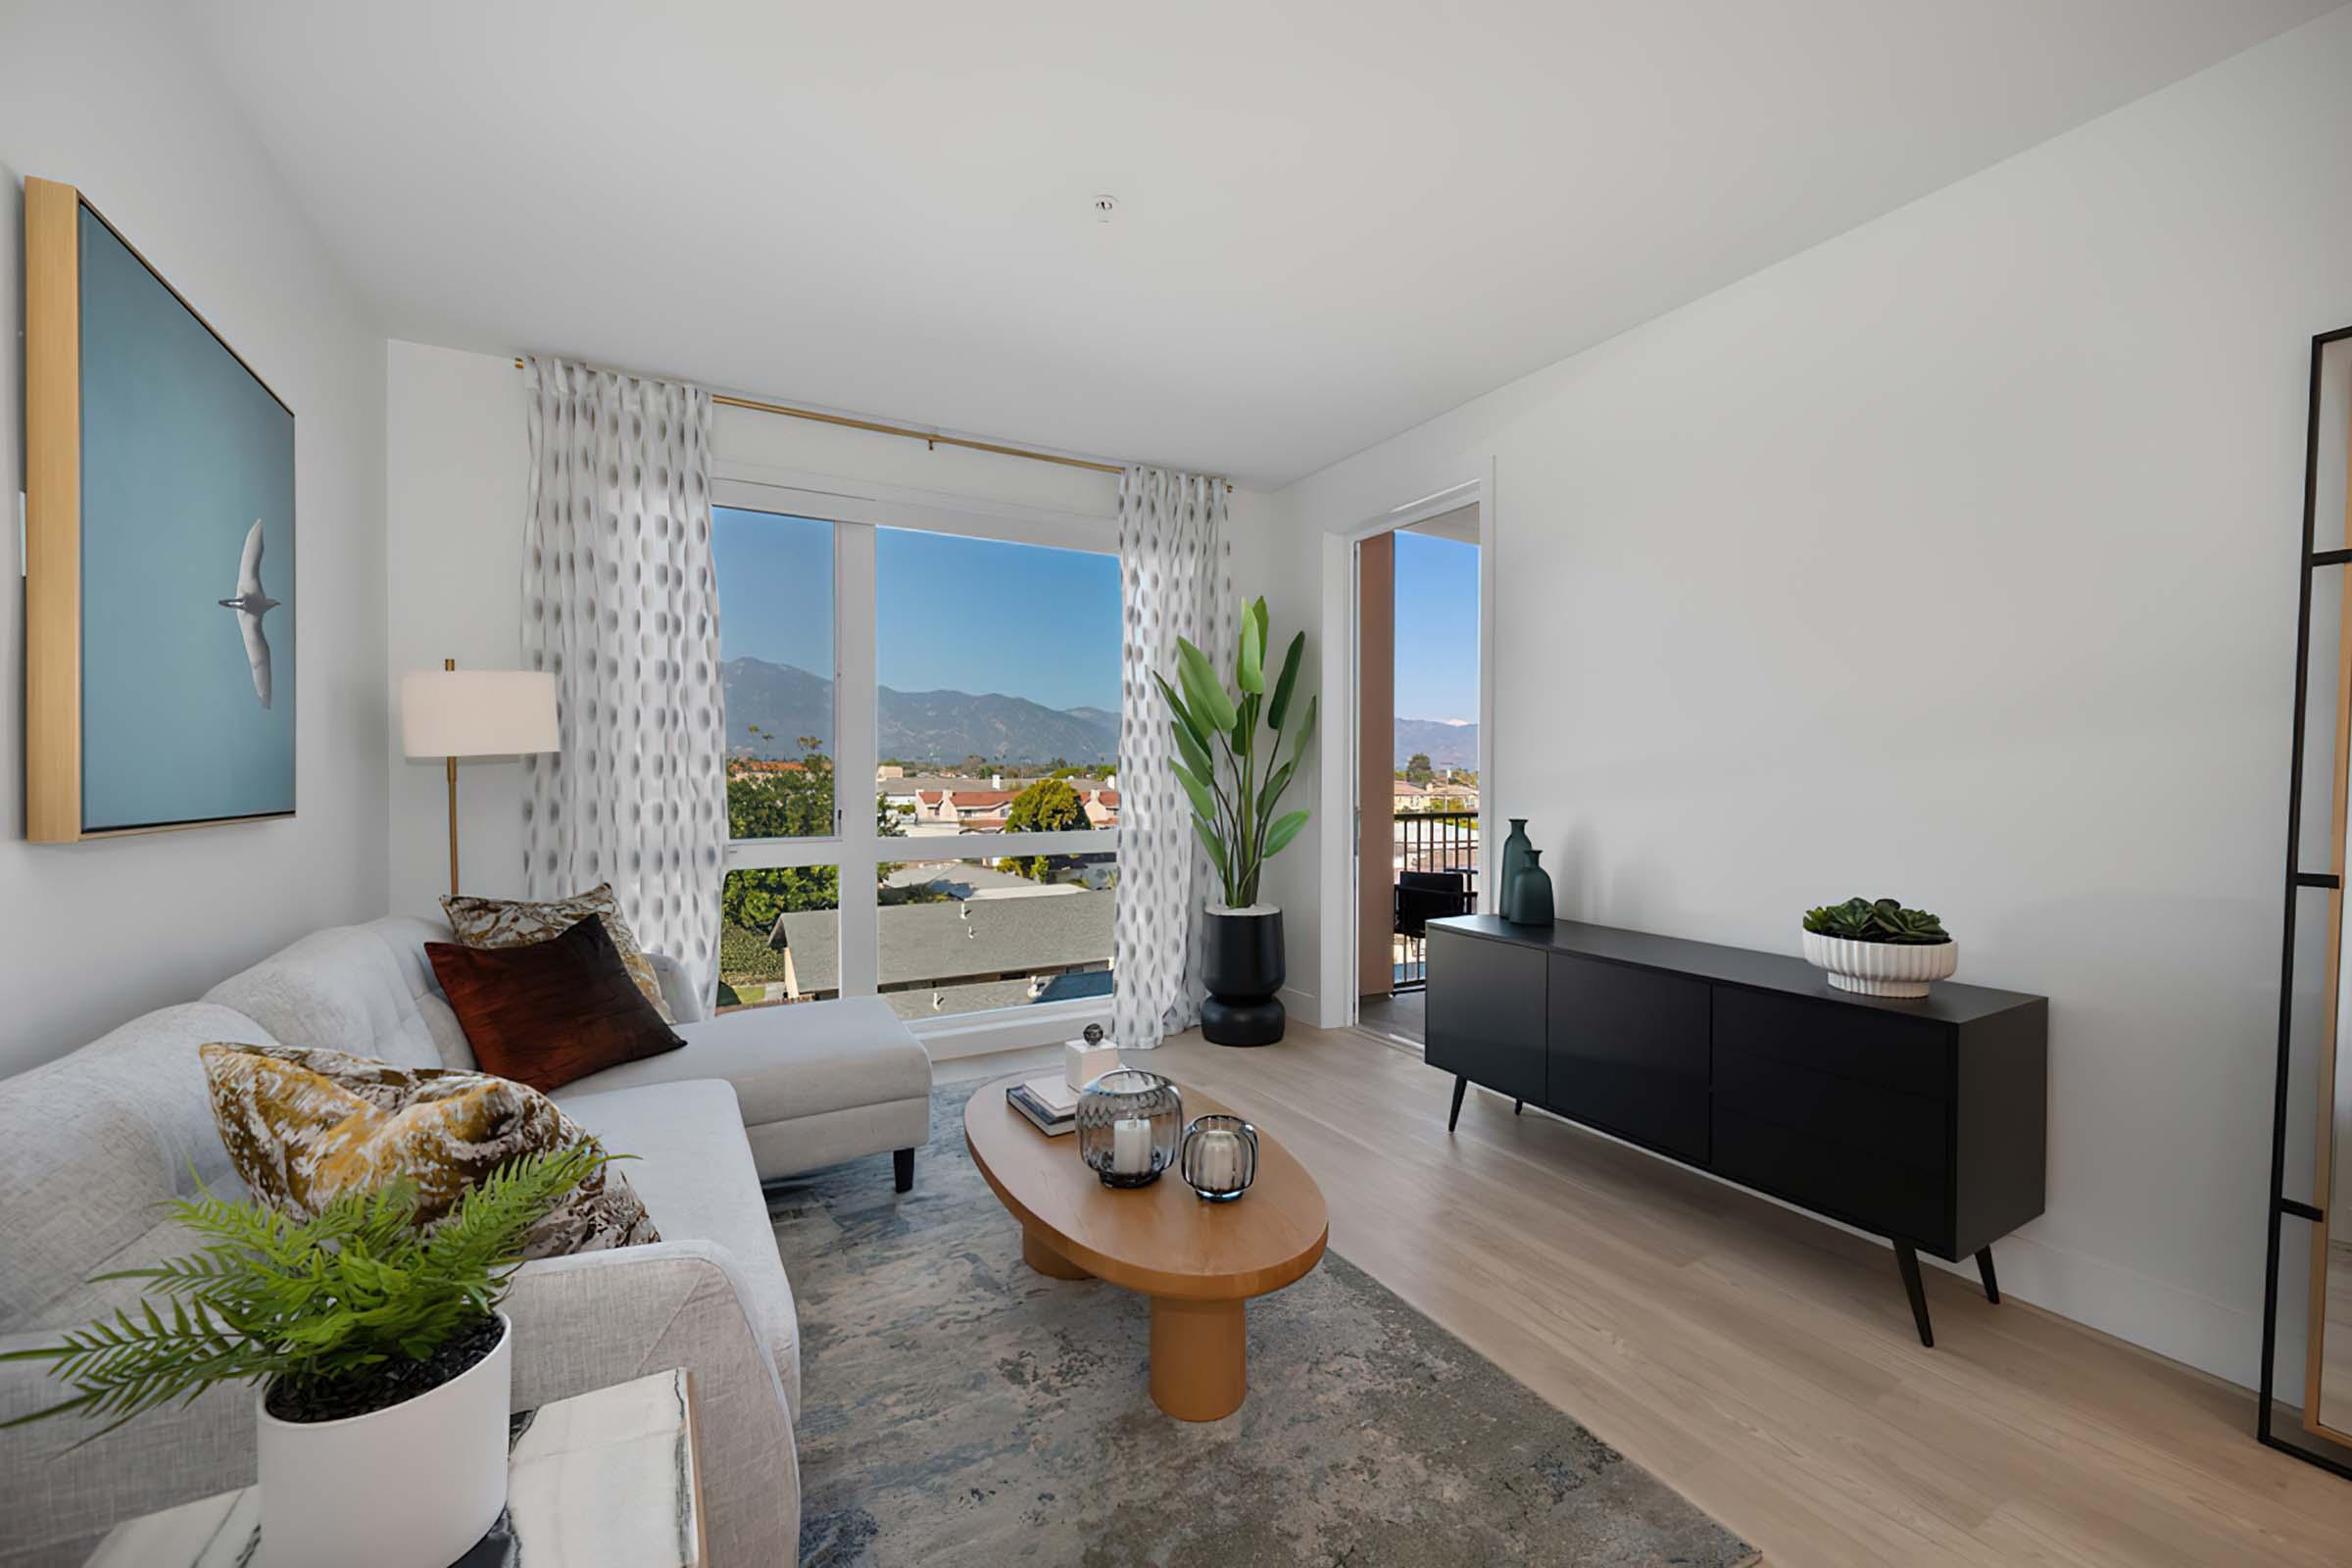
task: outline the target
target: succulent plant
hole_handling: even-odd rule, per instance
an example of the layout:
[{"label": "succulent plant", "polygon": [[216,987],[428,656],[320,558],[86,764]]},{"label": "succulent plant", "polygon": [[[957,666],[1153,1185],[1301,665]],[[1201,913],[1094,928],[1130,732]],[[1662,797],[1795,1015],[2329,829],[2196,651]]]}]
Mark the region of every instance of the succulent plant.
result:
[{"label": "succulent plant", "polygon": [[1807,910],[1801,923],[1806,931],[1843,940],[1907,945],[1941,945],[1952,940],[1935,913],[1902,907],[1893,898],[1871,901],[1856,897],[1839,904]]}]

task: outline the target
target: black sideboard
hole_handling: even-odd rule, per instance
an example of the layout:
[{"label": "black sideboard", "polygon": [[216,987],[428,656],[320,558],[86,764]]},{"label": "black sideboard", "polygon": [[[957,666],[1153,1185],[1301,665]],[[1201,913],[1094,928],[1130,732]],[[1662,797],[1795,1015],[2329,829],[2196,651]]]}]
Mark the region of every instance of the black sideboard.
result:
[{"label": "black sideboard", "polygon": [[1577,922],[1523,928],[1487,914],[1428,922],[1426,1060],[1455,1075],[1449,1131],[1471,1082],[1891,1241],[1923,1344],[1934,1345],[1916,1250],[1953,1260],[1974,1253],[1988,1298],[1999,1301],[1990,1245],[2044,1211],[2047,999],[1944,981],[1918,1001],[1864,997],[1833,988],[1803,959]]}]

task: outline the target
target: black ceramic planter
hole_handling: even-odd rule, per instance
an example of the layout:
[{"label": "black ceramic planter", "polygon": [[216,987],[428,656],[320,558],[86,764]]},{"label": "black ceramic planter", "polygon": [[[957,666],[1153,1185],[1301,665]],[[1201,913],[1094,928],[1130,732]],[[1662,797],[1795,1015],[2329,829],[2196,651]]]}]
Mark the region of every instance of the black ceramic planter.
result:
[{"label": "black ceramic planter", "polygon": [[1239,1047],[1268,1046],[1284,1038],[1286,1011],[1276,995],[1287,977],[1281,910],[1268,907],[1246,912],[1222,913],[1213,908],[1206,914],[1203,975],[1209,994],[1201,1008],[1202,1036],[1211,1043]]}]

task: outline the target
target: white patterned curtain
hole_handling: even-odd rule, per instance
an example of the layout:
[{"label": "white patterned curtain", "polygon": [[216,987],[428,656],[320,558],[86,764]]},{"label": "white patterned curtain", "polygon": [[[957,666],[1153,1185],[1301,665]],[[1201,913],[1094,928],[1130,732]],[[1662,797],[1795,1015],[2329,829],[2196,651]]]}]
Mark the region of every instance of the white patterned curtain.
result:
[{"label": "white patterned curtain", "polygon": [[717,609],[710,541],[709,394],[701,388],[632,377],[549,358],[527,361],[530,471],[522,589],[524,661],[557,677],[561,753],[525,760],[524,890],[528,898],[565,897],[609,881],[640,945],[678,958],[707,999],[714,986],[721,888],[727,836]]},{"label": "white patterned curtain", "polygon": [[1205,988],[1201,975],[1203,903],[1214,885],[1212,868],[1191,826],[1192,807],[1173,774],[1171,718],[1152,673],[1174,675],[1178,636],[1191,639],[1230,682],[1237,628],[1223,480],[1154,468],[1131,467],[1120,480],[1119,539],[1123,598],[1122,716],[1118,762],[1120,794],[1120,869],[1114,919],[1115,985],[1111,1038],[1122,1049],[1148,1049],[1198,1022]]}]

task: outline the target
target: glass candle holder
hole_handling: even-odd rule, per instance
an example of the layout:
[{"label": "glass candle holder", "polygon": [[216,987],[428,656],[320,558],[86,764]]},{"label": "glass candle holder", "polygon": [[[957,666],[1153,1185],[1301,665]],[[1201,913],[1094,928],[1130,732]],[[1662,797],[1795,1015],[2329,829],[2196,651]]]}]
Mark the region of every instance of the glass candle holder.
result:
[{"label": "glass candle holder", "polygon": [[1181,1170],[1184,1178],[1201,1200],[1222,1202],[1239,1199],[1253,1182],[1258,1158],[1257,1130],[1242,1117],[1213,1112],[1195,1119],[1186,1130],[1181,1152]]},{"label": "glass candle holder", "polygon": [[1080,1091],[1075,1117],[1080,1157],[1108,1187],[1129,1188],[1148,1185],[1176,1163],[1183,1119],[1181,1096],[1172,1082],[1153,1072],[1122,1067],[1100,1075]]}]

